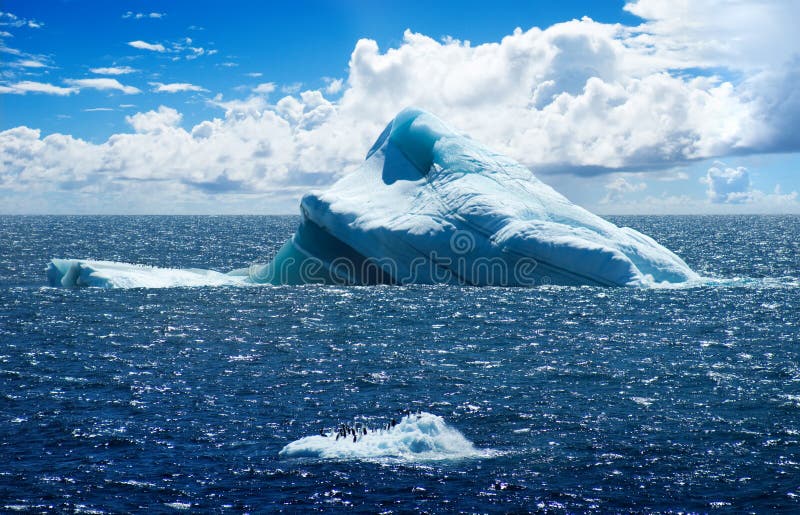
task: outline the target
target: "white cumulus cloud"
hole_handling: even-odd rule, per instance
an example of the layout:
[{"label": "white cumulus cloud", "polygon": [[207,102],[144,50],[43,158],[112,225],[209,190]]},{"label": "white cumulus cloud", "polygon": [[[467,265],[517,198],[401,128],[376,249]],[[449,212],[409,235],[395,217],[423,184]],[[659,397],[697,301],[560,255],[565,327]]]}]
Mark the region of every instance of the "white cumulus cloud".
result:
[{"label": "white cumulus cloud", "polygon": [[158,110],[126,116],[126,120],[133,128],[138,133],[144,134],[151,133],[160,133],[168,129],[175,129],[180,123],[183,116],[174,109],[163,106],[160,106]]},{"label": "white cumulus cloud", "polygon": [[708,201],[714,204],[724,204],[728,205],[745,204],[749,207],[755,207],[758,212],[778,212],[782,210],[797,211],[800,206],[797,201],[799,194],[795,191],[788,193],[782,193],[780,185],[776,184],[773,192],[769,193],[754,188],[752,184],[749,170],[744,167],[728,167],[724,163],[717,161],[707,172],[702,181],[707,185],[706,194]]},{"label": "white cumulus cloud", "polygon": [[[455,128],[545,174],[565,173],[581,176],[612,173],[604,191],[607,204],[647,188],[641,178],[646,171],[656,179],[681,164],[721,156],[781,150],[800,151],[800,96],[794,92],[800,79],[794,29],[785,28],[795,9],[794,4],[754,2],[743,11],[757,20],[768,19],[777,32],[765,35],[748,28],[726,1],[669,3],[644,0],[627,4],[627,9],[644,19],[638,27],[599,23],[587,18],[511,33],[499,41],[477,45],[452,39],[438,40],[406,30],[398,47],[383,50],[370,38],[356,42],[344,78],[327,80],[323,89],[303,91],[299,83],[278,88],[272,83],[260,84],[241,99],[216,96],[207,102],[221,109],[219,116],[184,129],[179,111],[165,107],[127,117],[134,133],[118,133],[98,145],[65,135],[42,136],[26,126],[0,133],[0,151],[11,166],[0,172],[0,184],[26,191],[67,181],[83,181],[99,191],[118,192],[158,181],[160,196],[197,191],[206,194],[256,192],[297,196],[311,185],[326,184],[357,166],[383,127],[400,110],[412,104],[433,112]],[[751,188],[748,171],[716,165],[706,176],[707,198],[714,203],[752,202],[772,194],[792,203],[791,194],[761,193]],[[128,43],[135,47],[179,56],[178,52],[193,54],[194,43],[189,38],[168,47],[139,41]],[[157,91],[201,91],[189,83],[153,83]],[[88,85],[72,82],[58,94],[68,94]],[[16,93],[19,83],[0,85],[0,92]],[[764,59],[762,49],[772,45],[779,55]],[[733,37],[728,27],[741,28],[742,38]],[[266,96],[282,90],[282,99]]]},{"label": "white cumulus cloud", "polygon": [[713,203],[745,203],[753,200],[753,191],[748,170],[744,167],[727,167],[722,163],[718,162],[708,170],[704,181],[707,185],[707,197]]}]

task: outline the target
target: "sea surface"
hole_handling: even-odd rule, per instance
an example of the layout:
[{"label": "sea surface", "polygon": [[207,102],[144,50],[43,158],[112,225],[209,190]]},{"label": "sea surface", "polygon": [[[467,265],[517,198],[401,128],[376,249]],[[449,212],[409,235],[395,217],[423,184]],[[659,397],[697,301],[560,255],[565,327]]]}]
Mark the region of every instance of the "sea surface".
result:
[{"label": "sea surface", "polygon": [[[394,287],[246,286],[146,289],[48,288],[44,269],[51,258],[87,258],[224,271],[267,260],[296,228],[298,217],[155,217],[0,217],[0,511],[111,513],[139,511],[264,512],[362,511],[371,513],[444,512],[623,512],[796,513],[800,511],[800,217],[738,216],[708,217],[608,217],[650,235],[683,257],[696,271],[717,279],[699,287],[670,289],[540,287],[528,289],[427,286]],[[381,455],[383,433],[376,432],[376,449],[332,441],[329,458],[279,455],[284,446],[344,422],[380,428],[407,409],[440,420],[475,448],[464,453]]]}]

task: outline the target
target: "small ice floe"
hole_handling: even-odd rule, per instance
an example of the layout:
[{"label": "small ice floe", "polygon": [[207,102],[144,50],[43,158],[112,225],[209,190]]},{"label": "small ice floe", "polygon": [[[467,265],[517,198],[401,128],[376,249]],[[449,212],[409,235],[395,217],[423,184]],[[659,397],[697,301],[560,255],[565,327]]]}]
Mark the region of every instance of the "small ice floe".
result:
[{"label": "small ice floe", "polygon": [[48,265],[46,272],[50,286],[74,288],[80,287],[121,288],[163,288],[238,285],[245,284],[247,278],[239,275],[222,273],[210,270],[161,268],[144,265],[97,260],[79,259],[52,259]]},{"label": "small ice floe", "polygon": [[176,502],[165,503],[165,507],[166,506],[173,509],[183,511],[188,510],[192,507],[191,503],[182,502],[178,501],[174,501]]},{"label": "small ice floe", "polygon": [[336,430],[302,438],[286,445],[279,453],[280,457],[293,458],[349,459],[393,458],[411,461],[444,460],[488,456],[490,451],[477,448],[456,429],[446,424],[443,418],[426,412],[415,414],[408,414],[397,421],[393,420],[382,427],[372,428],[359,424],[341,426]]},{"label": "small ice floe", "polygon": [[641,405],[642,406],[647,407],[651,406],[655,399],[651,398],[643,397],[634,396],[636,397],[631,397],[631,400],[637,404]]}]

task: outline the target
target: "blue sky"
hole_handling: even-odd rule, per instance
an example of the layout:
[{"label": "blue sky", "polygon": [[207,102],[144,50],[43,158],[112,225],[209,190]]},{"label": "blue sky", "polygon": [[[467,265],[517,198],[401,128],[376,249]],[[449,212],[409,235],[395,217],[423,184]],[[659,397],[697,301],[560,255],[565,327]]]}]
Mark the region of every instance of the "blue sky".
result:
[{"label": "blue sky", "polygon": [[[225,5],[210,1],[129,2],[4,0],[3,9],[21,18],[45,24],[42,30],[26,28],[17,29],[7,44],[38,56],[52,68],[42,70],[44,76],[58,84],[60,77],[99,77],[89,69],[125,65],[138,70],[120,81],[146,91],[151,81],[191,83],[226,96],[236,96],[242,86],[255,86],[267,80],[290,88],[299,83],[305,88],[324,87],[323,77],[343,77],[355,42],[362,38],[375,39],[382,48],[400,45],[405,28],[438,38],[449,36],[478,43],[497,41],[516,27],[546,26],[590,13],[594,19],[611,22],[632,21],[636,18],[622,10],[624,1],[603,3],[582,1],[540,2],[498,1],[487,12],[483,1],[399,2],[374,2],[363,0],[339,0],[298,2],[231,2]],[[112,132],[126,129],[124,118],[105,111],[83,112],[98,107],[120,108],[118,103],[134,105],[125,110],[153,109],[165,102],[189,102],[198,95],[186,94],[166,100],[164,94],[127,97],[100,91],[84,91],[69,98],[42,95],[0,96],[3,129],[23,125],[40,128],[46,133],[63,132],[102,142]],[[168,53],[137,50],[126,43],[138,40],[159,44],[189,46],[217,52],[190,60],[191,51]],[[185,123],[196,122],[218,113],[215,108],[198,101],[183,111]]]},{"label": "blue sky", "polygon": [[791,135],[800,106],[792,94],[800,47],[790,22],[799,11],[794,2],[739,2],[716,0],[673,6],[651,0],[632,2],[386,2],[348,1],[272,2],[140,1],[122,2],[5,0],[0,7],[0,194],[1,212],[293,213],[303,191],[328,184],[357,165],[382,127],[398,109],[412,103],[433,111],[456,128],[521,161],[569,197],[597,211],[611,213],[798,212],[800,138]]}]

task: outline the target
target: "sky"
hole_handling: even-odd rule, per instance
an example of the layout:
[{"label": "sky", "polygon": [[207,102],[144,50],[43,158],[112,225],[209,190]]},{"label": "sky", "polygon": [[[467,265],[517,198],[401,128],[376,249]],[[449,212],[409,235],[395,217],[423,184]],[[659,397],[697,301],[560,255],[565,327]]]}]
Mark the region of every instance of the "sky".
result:
[{"label": "sky", "polygon": [[495,1],[379,2],[356,0],[279,2],[4,0],[0,5],[0,214],[296,214],[303,193],[326,186],[357,167],[385,125],[405,106],[418,106],[436,114],[456,130],[518,160],[573,201],[603,214],[800,213],[800,34],[793,25],[800,16],[800,3],[793,0],[617,1]]}]

